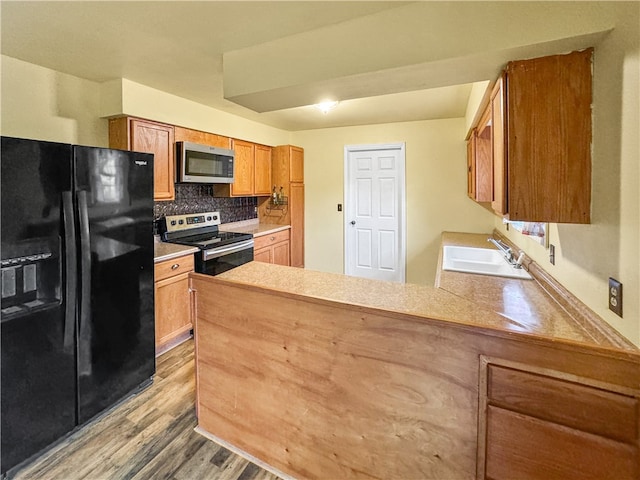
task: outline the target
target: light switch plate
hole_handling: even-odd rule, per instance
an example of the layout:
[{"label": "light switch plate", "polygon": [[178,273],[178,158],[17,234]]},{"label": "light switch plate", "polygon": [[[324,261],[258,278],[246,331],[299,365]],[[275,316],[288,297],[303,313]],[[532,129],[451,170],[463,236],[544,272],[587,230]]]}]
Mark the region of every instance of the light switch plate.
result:
[{"label": "light switch plate", "polygon": [[623,298],[622,293],[622,283],[610,277],[609,280],[609,309],[621,317],[623,316],[622,303]]}]

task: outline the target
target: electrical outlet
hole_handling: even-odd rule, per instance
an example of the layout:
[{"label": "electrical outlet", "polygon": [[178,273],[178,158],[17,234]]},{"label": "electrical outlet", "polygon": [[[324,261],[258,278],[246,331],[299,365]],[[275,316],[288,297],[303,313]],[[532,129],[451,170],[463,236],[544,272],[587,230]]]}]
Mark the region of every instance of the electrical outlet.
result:
[{"label": "electrical outlet", "polygon": [[552,244],[550,244],[549,247],[549,260],[552,265],[555,265],[555,246]]},{"label": "electrical outlet", "polygon": [[622,292],[622,283],[610,277],[609,280],[609,309],[621,317],[623,316],[622,309],[622,303],[623,299]]}]

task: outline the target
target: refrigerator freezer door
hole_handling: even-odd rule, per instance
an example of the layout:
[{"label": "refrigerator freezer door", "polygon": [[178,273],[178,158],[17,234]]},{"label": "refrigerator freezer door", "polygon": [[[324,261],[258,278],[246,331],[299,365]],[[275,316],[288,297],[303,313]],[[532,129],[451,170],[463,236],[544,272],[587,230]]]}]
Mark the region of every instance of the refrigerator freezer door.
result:
[{"label": "refrigerator freezer door", "polygon": [[148,154],[75,146],[75,177],[80,253],[81,288],[78,357],[79,393],[79,422],[83,423],[119,401],[151,378],[155,372],[153,273],[153,156]]},{"label": "refrigerator freezer door", "polygon": [[64,229],[74,225],[64,213],[63,198],[70,199],[71,179],[71,146],[60,144],[2,137],[1,183],[2,257],[2,308],[0,369],[1,373],[1,469],[3,474],[72,430],[76,424],[76,392],[74,323],[75,307],[66,301],[74,301],[74,292],[67,289],[68,284],[73,288],[75,250],[73,233]]}]

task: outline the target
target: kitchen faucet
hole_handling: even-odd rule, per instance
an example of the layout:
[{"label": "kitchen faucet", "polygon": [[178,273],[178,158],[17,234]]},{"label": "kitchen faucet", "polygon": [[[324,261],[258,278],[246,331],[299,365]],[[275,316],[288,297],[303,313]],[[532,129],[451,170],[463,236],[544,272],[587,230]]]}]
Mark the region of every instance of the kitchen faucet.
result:
[{"label": "kitchen faucet", "polygon": [[497,240],[493,238],[488,238],[487,242],[490,242],[496,246],[503,254],[508,263],[515,268],[522,268],[522,264],[525,255],[524,252],[520,252],[517,260],[514,260],[514,256],[511,248],[503,242],[501,240]]}]

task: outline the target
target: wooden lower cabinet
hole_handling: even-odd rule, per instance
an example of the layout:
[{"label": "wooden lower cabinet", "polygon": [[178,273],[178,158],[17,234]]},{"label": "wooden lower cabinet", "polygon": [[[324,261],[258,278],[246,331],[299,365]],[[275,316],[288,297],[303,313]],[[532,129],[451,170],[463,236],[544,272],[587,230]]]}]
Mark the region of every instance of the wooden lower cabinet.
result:
[{"label": "wooden lower cabinet", "polygon": [[161,352],[189,336],[192,325],[190,309],[189,282],[189,273],[194,271],[194,263],[193,254],[155,264],[155,329],[156,351]]},{"label": "wooden lower cabinet", "polygon": [[527,365],[507,364],[486,363],[481,370],[480,416],[479,463],[478,478],[499,480],[518,479],[560,479],[564,480],[609,479],[636,479],[640,473],[640,461],[637,442],[637,430],[640,418],[638,398],[607,385],[590,385],[588,380],[555,371],[536,371]]},{"label": "wooden lower cabinet", "polygon": [[291,264],[290,257],[290,231],[287,229],[275,233],[259,236],[254,238],[254,261],[288,266]]}]

